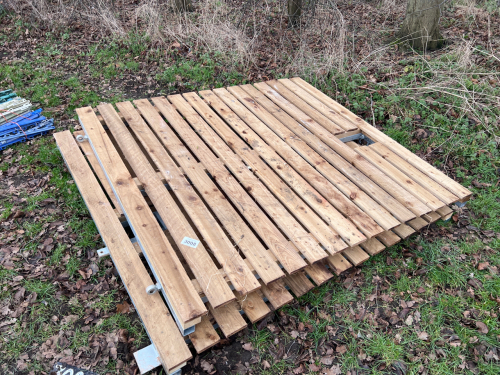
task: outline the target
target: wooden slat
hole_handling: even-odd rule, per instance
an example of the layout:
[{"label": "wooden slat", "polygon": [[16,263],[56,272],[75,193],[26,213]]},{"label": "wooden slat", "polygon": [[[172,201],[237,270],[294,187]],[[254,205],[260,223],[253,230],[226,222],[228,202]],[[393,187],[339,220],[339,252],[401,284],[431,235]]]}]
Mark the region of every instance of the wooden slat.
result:
[{"label": "wooden slat", "polygon": [[[77,142],[90,164],[98,179],[101,183],[109,198],[113,204],[117,212],[121,215],[123,215],[123,213],[110,186],[98,161],[95,156],[89,143],[87,142]],[[80,135],[85,136],[85,132],[83,131],[76,131],[72,134],[75,138]]]},{"label": "wooden slat", "polygon": [[419,170],[382,144],[377,142],[368,147],[377,152],[380,156],[417,182],[424,188],[428,190],[442,201],[449,205],[459,200],[459,198],[435,181]]},{"label": "wooden slat", "polygon": [[441,219],[441,215],[439,213],[435,212],[431,212],[429,213],[424,215],[421,217],[429,223],[433,223]]},{"label": "wooden slat", "polygon": [[373,256],[377,254],[385,249],[385,246],[379,241],[375,238],[371,238],[371,239],[360,245],[369,255]]},{"label": "wooden slat", "polygon": [[403,239],[407,238],[408,237],[416,232],[413,228],[408,225],[404,224],[400,224],[402,225],[396,227],[392,229],[397,235]]},{"label": "wooden slat", "polygon": [[356,148],[356,152],[357,152],[375,165],[382,171],[383,171],[402,187],[406,189],[426,205],[433,210],[436,210],[446,205],[418,183],[395,167],[378,154],[376,151],[369,147],[364,146]]},{"label": "wooden slat", "polygon": [[219,327],[225,336],[229,337],[246,328],[247,324],[241,315],[239,311],[238,305],[236,301],[233,302],[215,309],[208,303],[207,305],[211,314],[212,314]]},{"label": "wooden slat", "polygon": [[423,219],[424,218],[419,217],[412,220],[407,223],[408,225],[417,231],[428,225],[428,222]]},{"label": "wooden slat", "polygon": [[[342,250],[347,246],[340,236],[319,217],[291,190],[286,188],[286,184],[278,178],[275,182],[274,189],[270,188],[277,198],[266,188],[248,168],[217,135],[208,124],[216,127],[215,123],[222,121],[203,100],[194,93],[184,95],[189,102],[188,104],[181,96],[169,96],[169,98],[184,116],[189,117],[188,121],[196,128],[198,132],[219,156],[231,171],[259,203],[264,210],[272,217],[283,232],[287,234],[297,247],[311,263],[324,259],[327,255],[319,246],[304,248],[304,239],[312,245],[311,236],[302,232],[302,227],[295,219],[299,220],[320,243],[332,254]],[[261,162],[260,167],[261,176],[267,172],[272,173],[266,165]],[[258,161],[258,155],[254,155],[254,162]],[[206,120],[202,121],[196,111]],[[294,215],[290,214],[285,207],[289,209]],[[266,183],[271,182],[267,178]],[[282,188],[277,187],[278,183]],[[299,235],[299,231],[303,233]]]},{"label": "wooden slat", "polygon": [[[149,295],[145,293],[145,288],[154,283],[132,245],[129,238],[93,174],[69,131],[64,131],[53,135],[71,174],[108,249],[122,280],[147,331],[159,354],[159,358],[166,371],[168,372],[191,359],[192,355],[159,293]],[[80,117],[85,121],[88,112],[84,111]]]},{"label": "wooden slat", "polygon": [[[372,237],[381,232],[382,228],[376,224],[372,218],[361,210],[295,151],[250,111],[234,96],[224,89],[217,89],[212,91],[245,122],[253,131],[245,126],[240,122],[233,123],[230,119],[226,120],[241,137],[257,151],[285,181],[294,181],[292,186],[301,185],[295,190],[301,197],[312,197],[312,203],[317,205],[319,194],[326,199],[338,210],[350,220],[368,237]],[[339,228],[331,224],[341,236],[346,229],[341,227],[342,222],[338,222]],[[246,94],[240,87],[233,88],[239,91],[240,96]],[[298,173],[303,178],[302,182],[298,176]],[[276,151],[282,158],[277,157]],[[224,112],[220,112],[221,118]],[[352,244],[344,238],[348,244]],[[317,189],[317,194],[313,188]],[[223,108],[216,105],[217,108]],[[332,218],[333,222],[337,221]]]},{"label": "wooden slat", "polygon": [[[352,124],[350,121],[346,121],[341,115],[334,111],[318,99],[296,84],[288,79],[279,79],[278,82],[295,94],[326,117],[342,128],[346,131],[353,131],[358,129],[356,125]],[[344,137],[343,133],[340,137]]]},{"label": "wooden slat", "polygon": [[[251,85],[245,85],[240,87],[231,87],[227,89],[236,97],[277,135],[289,145],[350,199],[379,224],[383,229],[388,230],[400,223],[383,207],[343,175],[339,170],[347,169],[346,176],[354,168],[336,154],[332,155],[333,162],[338,161],[337,166],[339,171],[309,145],[307,139],[304,141],[291,130],[295,130],[298,135],[302,129],[307,133],[311,142],[317,141],[320,149],[324,150],[329,149],[317,137],[303,128],[291,117],[283,111]],[[393,201],[397,206],[401,205],[376,185],[372,184],[375,188],[374,195],[379,194],[379,199],[387,201],[389,206]],[[267,140],[271,145],[276,142]],[[357,179],[352,176],[350,178]]]},{"label": "wooden slat", "polygon": [[384,245],[388,247],[392,246],[397,243],[401,240],[401,238],[391,231],[386,231],[378,236],[378,238]]},{"label": "wooden slat", "polygon": [[258,292],[254,292],[246,295],[237,296],[241,309],[243,310],[250,321],[254,323],[260,320],[269,314],[271,311]]},{"label": "wooden slat", "polygon": [[[327,255],[312,236],[308,234],[282,204],[286,203],[299,217],[304,219],[302,223],[311,225],[317,222],[317,228],[313,226],[312,234],[331,252],[339,251],[347,246],[337,234],[309,209],[302,205],[292,206],[290,202],[280,202],[257,178],[240,159],[220,138],[204,120],[211,121],[222,121],[194,92],[189,98],[189,103],[180,95],[168,97],[175,106],[195,129],[198,133],[226,165],[245,188],[283,231],[311,263],[323,259]],[[197,136],[194,140],[194,134],[190,138],[193,152],[199,152],[205,145]],[[289,198],[294,201],[294,194],[290,191]],[[235,205],[241,205],[241,199],[236,199]],[[199,158],[205,163],[204,158],[200,154]],[[158,106],[165,105],[160,100]],[[180,127],[179,131],[186,131]],[[203,113],[203,117],[197,113]],[[183,136],[184,141],[187,137]]]},{"label": "wooden slat", "polygon": [[[300,124],[291,117],[285,116],[286,112],[281,109],[274,103],[270,106],[269,101],[263,93],[257,94],[258,90],[249,85],[243,85],[242,88],[248,93],[261,105],[269,111],[275,116],[290,130],[295,133],[295,137],[302,140],[315,150],[336,168],[340,171],[354,183],[390,212],[397,218],[404,222],[416,216],[402,204],[369,178],[349,162],[344,159],[328,145],[323,142],[320,138],[308,129]],[[342,147],[346,147],[358,157],[362,158],[348,147],[342,144]],[[399,220],[394,226],[400,224]]]},{"label": "wooden slat", "polygon": [[358,246],[354,246],[356,247],[349,248],[343,251],[342,255],[343,255],[355,266],[357,266],[369,259],[369,255],[365,252]]},{"label": "wooden slat", "polygon": [[210,320],[209,315],[204,315],[200,323],[196,325],[195,330],[189,337],[197,353],[200,353],[206,350],[220,342],[220,338],[213,326]]},{"label": "wooden slat", "polygon": [[[300,255],[289,248],[287,240],[261,210],[243,188],[228,172],[221,163],[191,129],[185,121],[165,98],[154,98],[153,100],[162,113],[187,143],[227,195],[232,201],[234,205],[248,221],[288,272],[292,273],[307,265]],[[161,118],[149,123],[163,142],[174,133]],[[296,241],[302,241],[303,247],[318,246],[312,237],[306,231],[303,237],[296,236]],[[266,195],[265,190],[261,196]],[[195,121],[191,117],[191,122]],[[290,226],[290,230],[295,229]]]},{"label": "wooden slat", "polygon": [[370,125],[338,103],[321,92],[300,78],[293,78],[292,81],[305,89],[332,109],[340,114],[363,130],[363,132],[373,140],[382,143],[406,161],[424,173],[429,177],[459,197],[463,201],[469,199],[472,194],[469,190],[465,188],[442,172],[432,166],[386,135]]},{"label": "wooden slat", "polygon": [[281,279],[275,282],[265,285],[263,283],[261,290],[260,290],[263,294],[269,301],[274,309],[278,309],[283,306],[293,301],[293,297],[288,291],[285,286],[284,281]]},{"label": "wooden slat", "polygon": [[[121,113],[144,147],[164,177],[171,179],[174,193],[214,255],[221,265],[236,291],[242,294],[246,294],[260,288],[260,284],[255,277],[215,219],[177,167],[166,151],[130,102],[116,103]],[[203,289],[208,289],[206,295],[213,306],[221,306],[220,300],[226,295],[224,303],[230,302],[231,292],[201,242],[195,249],[181,243],[185,237],[197,239],[196,234],[168,192],[157,178],[153,180],[146,181],[145,189],[157,210]],[[129,137],[128,148],[122,148],[125,155],[141,180],[143,175],[148,176],[146,170],[151,167],[145,158],[139,147],[131,138],[130,134],[122,122],[122,127],[108,125],[113,133],[117,132],[116,137],[120,145],[125,142],[125,136]],[[212,300],[213,294],[219,295],[216,300]],[[162,190],[161,196],[155,197]],[[224,284],[224,288],[220,287],[219,283]]]},{"label": "wooden slat", "polygon": [[[131,134],[114,109],[111,104],[102,104],[97,107],[113,135],[125,157],[138,177],[145,186],[145,190],[168,229],[183,256],[205,293],[212,306],[220,306],[234,300],[233,294],[205,248],[201,241],[195,248],[181,243],[185,237],[198,240],[197,235],[186,219],[184,215],[173,199],[134,139]],[[133,108],[122,105],[123,114],[129,123],[139,127],[140,117]],[[240,281],[235,277],[235,287],[245,290]],[[231,270],[233,275],[238,273]],[[249,270],[247,272],[253,277]],[[245,281],[243,276],[241,281]],[[130,215],[129,211],[125,212]]]},{"label": "wooden slat", "polygon": [[275,80],[272,80],[265,83],[272,88],[289,102],[299,109],[301,112],[297,119],[301,122],[310,122],[311,119],[319,124],[331,133],[335,135],[341,134],[345,132],[345,129],[336,124],[320,113],[310,106],[300,98],[291,91],[289,90],[279,82]]},{"label": "wooden slat", "polygon": [[331,279],[333,275],[325,266],[322,262],[317,262],[305,268],[305,271],[310,277],[318,286],[326,282]]},{"label": "wooden slat", "polygon": [[[315,121],[306,122],[305,127],[327,144],[336,152],[361,171],[405,206],[405,211],[410,214],[410,211],[419,216],[431,211],[431,210],[406,190],[396,184],[384,173],[379,170],[332,134]],[[256,87],[279,106],[298,121],[303,115],[302,111],[290,103],[271,87],[264,83],[255,83]],[[404,222],[414,217],[413,215],[407,215],[405,220],[403,215],[402,217],[395,216],[400,220]]]},{"label": "wooden slat", "polygon": [[[289,187],[282,182],[286,181],[297,194],[296,198],[299,202],[300,197],[321,217],[331,225],[347,244],[354,245],[367,240],[352,222],[340,214],[334,206],[309,184],[303,177],[289,165],[294,164],[305,171],[307,167],[316,178],[323,178],[330,188],[339,193],[333,200],[335,203],[347,205],[365,219],[365,222],[377,226],[374,222],[353,204],[345,199],[341,202],[343,195],[298,155],[287,145],[278,138],[277,141],[282,143],[283,147],[287,148],[288,153],[285,161],[251,129],[246,125],[266,127],[234,97],[224,89],[217,89],[218,97],[211,91],[201,91],[200,94],[225,121],[234,131],[221,121],[215,121],[211,123],[212,127],[245,162],[253,168],[255,172],[277,196],[283,196],[286,201],[290,202],[290,194]],[[276,173],[270,173],[264,162],[249,150],[249,145],[259,154]],[[247,143],[243,142],[234,132],[244,138]],[[238,116],[245,119],[244,123]],[[328,193],[328,189],[325,189],[324,193]],[[279,144],[274,144],[275,149]],[[236,114],[231,111],[236,110]],[[277,175],[281,176],[281,181]]]},{"label": "wooden slat", "polygon": [[445,206],[436,211],[440,216],[441,214],[441,219],[445,221],[449,219],[453,214],[453,210],[447,206]]},{"label": "wooden slat", "polygon": [[[196,162],[191,154],[174,133],[165,123],[154,107],[146,100],[139,100],[134,102],[148,123],[155,129],[156,133],[162,135],[160,139],[178,163],[182,166],[184,171],[194,185],[198,187],[198,191],[228,232],[255,270],[266,284],[274,281],[285,275],[276,263],[273,254],[269,254],[240,216],[206,173],[202,165]],[[217,172],[211,170],[213,175],[219,177],[218,181],[223,186],[236,187],[232,190],[240,190],[241,202],[249,202],[245,198],[246,194],[243,190],[223,168],[216,164]],[[292,273],[307,265],[297,254],[292,257],[287,257],[284,251],[280,260],[287,271]],[[279,241],[274,235],[272,228],[266,228],[264,223],[264,229],[258,232],[264,233],[264,238],[271,249],[277,249],[277,254],[281,248]],[[176,185],[170,178],[168,183]],[[257,222],[257,219],[251,220],[249,222]]]},{"label": "wooden slat", "polygon": [[335,255],[328,257],[327,260],[328,265],[332,268],[337,275],[339,275],[343,272],[352,267],[351,263],[343,256],[340,254],[335,254]]},{"label": "wooden slat", "polygon": [[131,177],[91,107],[77,108],[77,113],[94,151],[122,209],[126,213],[128,220],[152,267],[179,320],[184,328],[199,322],[201,316],[207,313],[206,309],[190,281],[174,250],[163,233],[157,221]]},{"label": "wooden slat", "polygon": [[314,284],[311,283],[303,271],[301,271],[292,275],[286,276],[284,279],[285,284],[290,287],[291,291],[295,294],[296,297],[299,297],[305,294],[314,288]]}]

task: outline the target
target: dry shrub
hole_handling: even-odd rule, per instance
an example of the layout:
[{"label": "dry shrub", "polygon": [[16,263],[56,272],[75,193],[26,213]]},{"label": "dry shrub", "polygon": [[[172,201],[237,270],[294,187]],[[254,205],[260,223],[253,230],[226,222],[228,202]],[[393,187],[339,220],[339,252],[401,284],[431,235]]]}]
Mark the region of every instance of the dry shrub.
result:
[{"label": "dry shrub", "polygon": [[136,18],[143,25],[146,32],[153,40],[165,43],[177,42],[188,46],[192,49],[220,54],[223,59],[234,64],[247,65],[252,61],[252,40],[245,35],[235,24],[234,19],[229,15],[230,10],[226,3],[216,0],[207,0],[198,2],[196,12],[179,14],[173,10],[173,0],[159,4],[158,0],[146,0],[141,2],[136,12]]},{"label": "dry shrub", "polygon": [[51,27],[64,26],[74,21],[86,21],[100,30],[104,33],[109,33],[118,35],[122,35],[126,32],[119,18],[113,10],[113,0],[6,0],[8,8],[16,13],[26,17],[34,18],[41,21],[46,25]]}]

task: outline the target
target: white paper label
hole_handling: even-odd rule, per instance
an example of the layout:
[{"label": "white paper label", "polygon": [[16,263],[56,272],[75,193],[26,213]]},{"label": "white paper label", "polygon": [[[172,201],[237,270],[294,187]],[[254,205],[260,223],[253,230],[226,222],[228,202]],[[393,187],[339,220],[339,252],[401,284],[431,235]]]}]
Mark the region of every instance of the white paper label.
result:
[{"label": "white paper label", "polygon": [[181,240],[181,244],[188,246],[192,248],[196,248],[200,242],[199,240],[193,239],[188,237],[184,237],[182,241]]}]

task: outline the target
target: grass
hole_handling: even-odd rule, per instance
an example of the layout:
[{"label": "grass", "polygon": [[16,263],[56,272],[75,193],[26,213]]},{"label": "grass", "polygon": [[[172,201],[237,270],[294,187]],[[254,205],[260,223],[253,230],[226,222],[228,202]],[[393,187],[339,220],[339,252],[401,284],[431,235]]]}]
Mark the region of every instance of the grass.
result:
[{"label": "grass", "polygon": [[[338,277],[300,298],[297,303],[282,308],[279,312],[313,328],[307,335],[305,347],[319,354],[327,341],[335,348],[345,345],[345,352],[336,354],[336,363],[340,363],[343,371],[355,370],[375,374],[387,373],[388,369],[405,364],[408,374],[417,374],[423,365],[430,374],[472,373],[463,363],[474,360],[474,350],[481,343],[497,348],[500,329],[498,318],[498,303],[491,297],[500,296],[500,279],[487,269],[480,271],[475,266],[477,256],[500,268],[500,240],[494,236],[487,243],[471,236],[457,240],[444,237],[431,238],[420,235],[404,241],[367,261],[363,266],[354,287],[347,290]],[[349,107],[414,152],[426,155],[431,163],[440,168],[445,167],[475,193],[468,205],[467,224],[481,231],[500,232],[500,205],[498,179],[500,156],[495,137],[500,135],[491,122],[500,115],[500,109],[488,101],[488,95],[500,97],[500,87],[480,77],[492,62],[485,52],[473,51],[476,55],[487,56],[484,68],[464,69],[457,53],[450,53],[425,60],[415,57],[400,61],[400,68],[390,81],[384,78],[388,72],[382,68],[370,73],[362,68],[355,73],[330,72],[327,79],[311,80],[312,84]],[[45,40],[34,47],[33,52],[21,59],[0,65],[0,87],[8,87],[44,107],[64,106],[62,113],[54,110],[53,115],[71,120],[77,107],[122,100],[129,94],[120,89],[120,82],[132,74],[140,75],[145,66],[151,67],[152,89],[162,93],[244,84],[248,75],[237,66],[229,72],[217,54],[202,54],[191,59],[171,51],[152,48],[146,35],[131,33],[122,38],[107,39],[90,43],[86,49],[66,54],[66,44],[72,41],[71,31],[48,33]],[[22,222],[17,228],[24,231],[18,238],[24,250],[34,254],[42,243],[34,238],[51,222],[63,219],[65,228],[75,237],[70,245],[58,243],[47,257],[46,265],[67,273],[70,284],[81,280],[80,270],[86,265],[86,255],[101,246],[98,233],[51,137],[46,137],[33,142],[14,146],[16,159],[0,160],[0,170],[5,173],[17,164],[23,172],[49,176],[48,188],[36,196],[21,192],[24,212],[39,213],[46,198],[55,198],[61,212]],[[64,327],[75,330],[70,346],[73,351],[87,345],[92,336],[125,328],[136,343],[147,343],[147,336],[139,321],[127,315],[113,313],[120,294],[117,289],[104,292],[94,301],[83,301],[63,295],[58,301],[53,299],[58,287],[52,282],[24,278],[22,285],[27,293],[37,293],[39,303],[29,307],[13,326],[9,337],[0,344],[0,355],[4,363],[15,363],[18,357],[57,333],[60,328],[50,319],[64,309],[82,318],[85,308],[97,309],[107,316],[85,333],[80,325]],[[256,365],[259,374],[285,374],[297,367],[292,359],[275,359],[269,354],[277,337],[288,345],[294,342],[289,332],[274,333],[254,326],[245,338],[272,367],[265,369]],[[410,313],[414,319],[412,324],[400,323],[388,327],[355,317],[363,307],[372,315],[377,310],[400,311],[402,302],[408,303],[418,298],[422,299]],[[21,271],[0,268],[0,282],[6,286],[0,292],[2,301],[13,297],[8,285]],[[0,220],[4,220],[18,208],[10,196],[1,196],[0,201]],[[499,374],[498,363],[480,357],[476,363],[480,374]],[[10,38],[19,38],[30,25],[16,19]],[[415,129],[427,129],[432,136],[414,142]],[[99,85],[91,86],[87,82],[102,82],[117,87],[104,95]],[[454,223],[437,222],[436,226],[445,232],[457,230]],[[86,282],[96,283],[110,266],[99,262],[100,273]],[[446,329],[457,335],[461,346],[450,346]],[[471,294],[469,280],[478,279],[483,287]],[[45,368],[41,362],[33,361],[28,368],[36,373]],[[370,302],[370,296],[377,293],[391,297],[390,303],[380,299]],[[486,335],[478,331],[475,321],[486,323],[489,331]],[[483,105],[473,109],[468,106],[474,94]],[[464,314],[473,310],[478,313],[464,322]],[[454,71],[464,72],[462,80],[455,80]],[[437,82],[443,82],[438,91],[429,88]],[[428,341],[417,337],[420,332],[428,333]],[[402,255],[406,249],[415,256],[407,259]],[[112,360],[106,370],[114,371]],[[328,327],[338,329],[333,336]],[[462,87],[468,91],[456,95]],[[368,79],[371,73],[378,82]],[[362,367],[369,362],[369,370]]]}]

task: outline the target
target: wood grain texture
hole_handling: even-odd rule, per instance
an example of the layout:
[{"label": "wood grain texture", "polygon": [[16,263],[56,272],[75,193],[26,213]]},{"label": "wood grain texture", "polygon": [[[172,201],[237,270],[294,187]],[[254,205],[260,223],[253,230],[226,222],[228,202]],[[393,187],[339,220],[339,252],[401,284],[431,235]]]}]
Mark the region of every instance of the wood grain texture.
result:
[{"label": "wood grain texture", "polygon": [[[278,137],[285,142],[297,153],[349,199],[354,203],[386,231],[400,223],[383,207],[348,179],[324,158],[290,129],[298,126],[294,119],[284,112],[271,101],[251,85],[244,85],[227,88],[231,93],[268,127],[271,133],[262,131],[258,132],[270,145],[275,145]],[[327,186],[323,179],[314,178],[303,176],[329,199],[329,194],[324,192]],[[360,228],[367,237],[372,237],[378,228],[374,227]],[[340,205],[338,209],[345,213],[347,208],[342,209]],[[283,124],[288,123],[288,127]]]},{"label": "wood grain texture", "polygon": [[[153,98],[153,101],[170,123],[177,131],[207,169],[234,204],[268,246],[276,257],[288,272],[293,273],[307,265],[300,255],[289,249],[287,240],[261,210],[248,193],[240,184],[224,167],[222,163],[191,129],[187,123],[165,98]],[[171,132],[170,128],[163,122],[156,122],[151,125],[161,139],[168,138]],[[309,246],[319,246],[306,232],[306,236],[296,238]],[[186,118],[190,119],[191,124],[203,121],[193,109],[189,106],[194,113],[187,113]],[[269,194],[264,191],[259,196]]]},{"label": "wood grain texture", "polygon": [[359,246],[354,246],[356,247],[349,248],[345,250],[342,254],[344,256],[355,266],[357,266],[369,259],[369,255],[360,248]]},{"label": "wood grain texture", "polygon": [[397,243],[401,240],[401,238],[391,231],[386,231],[378,236],[378,238],[384,245],[388,247],[392,246]]},{"label": "wood grain texture", "polygon": [[260,320],[272,312],[262,298],[260,292],[254,292],[246,295],[237,296],[238,302],[241,308],[245,313],[249,320],[254,323]]},{"label": "wood grain texture", "polygon": [[305,294],[314,288],[314,284],[311,283],[303,271],[290,275],[284,278],[285,284],[290,287],[291,291],[295,294],[296,297],[299,297]]},{"label": "wood grain texture", "polygon": [[[146,100],[139,100],[134,102],[147,121],[153,128],[157,134],[162,134],[160,139],[175,160],[182,168],[193,184],[198,187],[198,191],[228,232],[234,242],[243,253],[254,269],[266,284],[274,281],[284,276],[284,274],[276,263],[272,253],[268,253],[257,238],[207,174],[202,165],[196,161],[192,155],[163,120],[154,107]],[[233,187],[237,185],[225,169],[215,160],[211,165],[216,169],[211,169],[212,174],[219,178],[219,182],[224,186]],[[296,256],[288,262],[284,256],[282,260],[286,270],[293,273],[307,264]],[[240,186],[242,198],[245,193]],[[226,186],[224,181],[231,181]],[[174,183],[170,177],[169,183]]]},{"label": "wood grain texture", "polygon": [[[257,201],[262,209],[267,212],[277,225],[289,238],[306,257],[311,263],[325,258],[327,255],[319,245],[314,237],[318,236],[329,251],[339,251],[347,246],[337,234],[322,221],[318,224],[319,228],[314,228],[313,237],[305,231],[299,222],[287,210],[282,204],[252,172],[243,162],[223,141],[214,131],[207,122],[222,121],[199,96],[193,93],[189,95],[189,102],[180,96],[170,96],[169,99],[174,103],[176,107],[196,130],[203,139],[219,157],[251,196]],[[310,210],[301,210],[299,205],[295,210],[300,212],[301,217],[311,217],[311,220],[322,220]],[[242,201],[239,197],[233,197],[237,205],[241,207]],[[206,145],[196,147],[196,152]],[[200,158],[205,164],[205,158]],[[200,138],[196,142],[201,142]],[[202,118],[199,113],[203,114]],[[278,259],[279,255],[275,254]]]},{"label": "wood grain texture", "polygon": [[204,315],[200,323],[195,326],[195,332],[189,335],[189,339],[190,339],[195,349],[198,354],[210,348],[220,342],[221,339],[211,323],[209,315]]},{"label": "wood grain texture", "polygon": [[[138,177],[143,183],[145,190],[170,233],[191,270],[194,274],[212,305],[219,306],[234,300],[233,294],[201,241],[195,248],[181,243],[185,237],[200,240],[180,209],[177,205],[134,139],[131,134],[114,109],[110,104],[100,104],[98,108],[108,127],[114,136],[120,148]],[[137,127],[140,117],[130,104],[121,106],[122,113],[129,123]],[[235,286],[242,288],[238,279]],[[126,210],[127,215],[131,214]]]},{"label": "wood grain texture", "polygon": [[278,309],[283,306],[293,301],[293,297],[286,288],[284,281],[281,279],[277,281],[267,285],[262,285],[261,291],[265,297],[269,300],[274,309]]},{"label": "wood grain texture", "polygon": [[[234,96],[225,89],[217,89],[212,91],[252,129],[244,128],[235,123],[233,129],[272,166],[276,173],[280,175],[285,181],[296,182],[301,185],[296,191],[301,197],[311,197],[313,204],[318,204],[318,197],[324,197],[336,209],[357,226],[360,231],[368,237],[372,237],[381,232],[382,230],[369,215],[365,213],[342,193],[317,170],[310,165],[304,158],[270,129],[242,103],[238,99],[242,97],[247,98],[244,91],[238,87],[234,87],[232,91],[237,92],[238,96]],[[347,229],[340,227],[341,221],[338,228],[332,225],[341,236]],[[277,157],[276,153],[280,155],[283,159]],[[293,189],[297,184],[290,185]],[[344,238],[348,244],[353,244]],[[301,175],[302,181],[297,175]],[[317,189],[317,195],[313,189]],[[336,221],[332,217],[330,220]]]},{"label": "wood grain texture", "polygon": [[233,335],[247,327],[247,324],[241,315],[239,311],[239,307],[236,301],[233,302],[215,309],[208,303],[207,305],[210,312],[219,326],[221,330],[226,337],[229,337]]},{"label": "wood grain texture", "polygon": [[129,222],[151,265],[155,270],[158,279],[170,301],[180,322],[187,328],[194,320],[197,324],[200,317],[207,313],[206,309],[190,281],[183,267],[157,221],[122,161],[91,107],[85,107],[76,110],[82,125],[103,170],[106,174],[109,182],[122,209],[126,214]]},{"label": "wood grain texture", "polygon": [[[170,179],[173,192],[218,261],[237,292],[246,294],[260,288],[260,284],[239,254],[231,242],[203,202],[182,174],[156,137],[130,102],[125,102],[115,104],[164,177]],[[153,185],[161,192],[161,181],[155,180],[146,182],[145,190],[152,200],[156,208],[191,268],[203,289],[208,289],[206,294],[213,307],[222,305],[211,299],[212,295],[216,294],[221,298],[228,293],[225,303],[232,300],[226,283],[201,242],[195,249],[181,243],[185,237],[196,239],[196,234],[165,187],[157,200],[149,192],[152,188],[155,195],[157,191]],[[141,166],[138,162],[143,154],[136,144],[133,153],[129,155],[131,159],[130,163],[138,169],[136,173],[139,177],[144,174],[149,165]],[[219,282],[225,286],[219,290],[212,288],[219,288]],[[196,269],[204,271],[196,274]],[[129,130],[121,129],[122,134]],[[190,266],[195,263],[195,267]]]},{"label": "wood grain texture", "polygon": [[383,144],[392,151],[419,170],[454,194],[458,196],[460,200],[465,201],[469,199],[472,194],[469,190],[462,186],[458,183],[414,154],[410,151],[377,129],[373,127],[341,105],[318,90],[300,78],[293,78],[292,81],[302,87],[331,108],[360,128],[368,136],[373,140]]},{"label": "wood grain texture", "polygon": [[[288,79],[279,79],[278,82],[288,89],[315,109],[329,119],[339,126],[343,128],[346,132],[351,131],[358,130],[357,126],[348,121],[347,120],[318,99],[296,84]],[[344,134],[340,134],[339,138],[344,136]]]},{"label": "wood grain texture", "polygon": [[[393,227],[402,223],[391,216],[393,215],[402,220],[402,222],[415,216],[399,202],[350,163],[343,158],[308,129],[301,125],[263,94],[250,85],[243,85],[242,88],[259,104],[271,113],[277,118],[294,134],[287,139],[293,140],[297,139],[306,143],[318,153],[334,167],[344,175],[344,176],[335,176],[339,181],[345,180],[345,176],[387,210],[391,213],[392,215],[383,215],[378,217],[378,222],[384,229],[388,227]],[[355,190],[353,196],[357,197]]]},{"label": "wood grain texture", "polygon": [[[257,175],[282,202],[291,202],[290,196],[301,205],[300,198],[305,202],[339,234],[346,243],[352,245],[365,241],[366,237],[361,233],[351,221],[346,218],[326,199],[305,180],[291,165],[297,166],[303,159],[283,142],[284,147],[289,151],[286,157],[286,162],[248,126],[265,126],[235,98],[226,89],[219,89],[213,91],[203,91],[199,93],[228,125],[221,122],[213,122],[213,128],[247,164],[251,166]],[[249,147],[253,148],[272,169],[275,173],[271,172],[260,158],[256,158]],[[309,168],[309,172],[316,173],[318,178],[324,178],[304,161],[302,168]],[[358,215],[365,215],[355,205],[348,201],[343,201],[344,205],[352,205],[351,210],[359,210]],[[337,196],[333,198],[331,193],[332,200],[340,202],[343,197],[339,191]],[[235,132],[246,141],[246,143],[236,136]],[[372,223],[371,219],[367,216],[366,221]],[[324,189],[324,193],[330,193],[329,189]],[[293,200],[290,205],[298,206]],[[338,190],[330,184],[330,189]],[[296,194],[291,193],[290,186]],[[278,137],[277,142],[282,142]]]},{"label": "wood grain texture", "polygon": [[145,293],[145,287],[154,284],[132,244],[122,225],[117,218],[114,211],[85,160],[72,136],[69,130],[54,134],[59,149],[97,227],[103,240],[108,248],[114,264],[148,333],[158,352],[160,360],[166,371],[170,371],[191,359],[192,355],[159,293],[149,295]]},{"label": "wood grain texture", "polygon": [[328,257],[326,262],[327,262],[331,269],[338,275],[339,275],[343,272],[351,268],[352,268],[352,264],[341,254],[335,254],[335,255]]}]

